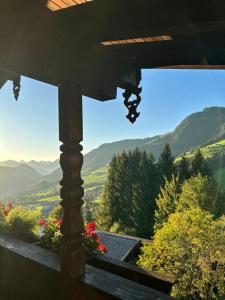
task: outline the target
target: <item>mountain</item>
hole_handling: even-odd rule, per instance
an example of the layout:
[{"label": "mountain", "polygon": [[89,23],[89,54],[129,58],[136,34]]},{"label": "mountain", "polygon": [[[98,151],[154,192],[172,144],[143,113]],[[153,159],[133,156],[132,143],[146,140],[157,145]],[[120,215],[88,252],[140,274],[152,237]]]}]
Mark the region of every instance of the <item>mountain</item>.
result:
[{"label": "mountain", "polygon": [[0,162],[0,166],[9,167],[16,167],[20,165],[27,165],[31,167],[37,172],[42,175],[47,175],[59,168],[59,160],[51,161],[35,161],[37,160],[25,161],[23,160],[18,162],[13,160],[6,160],[8,161],[4,161]]},{"label": "mountain", "polygon": [[54,160],[56,161],[51,162],[47,165],[46,166],[47,171],[48,169],[49,174],[54,171],[58,169],[59,167],[60,169],[59,159]]},{"label": "mountain", "polygon": [[6,167],[16,167],[20,165],[20,163],[16,161],[12,160],[6,160],[8,161],[4,161],[0,162],[0,168],[1,166]]},{"label": "mountain", "polygon": [[42,175],[46,175],[49,174],[50,171],[48,169],[48,164],[49,164],[52,162],[46,162],[47,164],[43,164],[43,162],[38,162],[40,161],[31,160],[33,161],[25,162],[23,163],[31,167],[36,171]]},{"label": "mountain", "polygon": [[205,109],[201,112],[194,113],[185,118],[175,129],[175,130],[169,133],[155,136],[151,138],[128,140],[124,140],[116,142],[104,144],[85,155],[83,170],[85,173],[106,165],[116,153],[125,150],[133,149],[137,147],[142,150],[152,153],[157,160],[166,142],[169,143],[173,153],[175,156],[188,151],[193,148],[214,143],[225,138],[225,108],[221,107],[211,107]]},{"label": "mountain", "polygon": [[21,164],[18,166],[14,167],[10,167],[0,166],[0,200],[3,200],[8,197],[14,196],[14,195],[24,191],[32,184],[36,182],[42,178],[42,176],[32,168],[29,166],[25,164]]}]

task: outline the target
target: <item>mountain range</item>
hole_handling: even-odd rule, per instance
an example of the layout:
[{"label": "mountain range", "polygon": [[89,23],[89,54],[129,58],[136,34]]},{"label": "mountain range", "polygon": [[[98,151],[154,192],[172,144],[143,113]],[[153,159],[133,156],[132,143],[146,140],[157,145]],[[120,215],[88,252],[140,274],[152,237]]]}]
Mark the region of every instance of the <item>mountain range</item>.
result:
[{"label": "mountain range", "polygon": [[225,108],[221,107],[211,107],[205,109],[201,112],[194,113],[185,118],[173,131],[162,135],[158,135],[150,138],[126,140],[104,144],[84,156],[84,166],[83,168],[84,172],[88,172],[105,165],[109,162],[113,155],[124,150],[133,149],[137,147],[142,150],[152,153],[157,160],[165,144],[169,143],[173,153],[176,156],[188,151],[192,148],[210,144],[225,138]]},{"label": "mountain range", "polygon": [[[84,156],[83,174],[85,191],[85,197],[89,199],[92,198],[96,199],[99,195],[103,186],[107,171],[107,166],[113,155],[124,150],[131,150],[137,147],[142,150],[152,153],[157,160],[166,142],[169,143],[175,157],[199,147],[203,148],[209,145],[225,139],[225,107],[211,107],[205,109],[201,112],[194,113],[185,118],[172,132],[148,138],[140,139],[133,139],[125,140],[104,144],[93,150]],[[47,161],[33,161],[27,162],[24,161],[20,162],[12,161],[0,162],[0,200],[7,196],[13,196],[16,200],[24,202],[38,200],[42,201],[41,204],[51,202],[51,200],[58,201],[59,181],[62,176],[61,170],[59,167],[59,159],[53,162]]]},{"label": "mountain range", "polygon": [[41,175],[45,175],[49,174],[59,167],[59,160],[51,161],[37,161],[33,160],[29,161],[24,161],[24,160],[17,162],[19,161],[11,160],[6,160],[8,161],[4,161],[0,162],[0,167],[17,167],[21,165],[25,165],[29,166],[39,173]]}]

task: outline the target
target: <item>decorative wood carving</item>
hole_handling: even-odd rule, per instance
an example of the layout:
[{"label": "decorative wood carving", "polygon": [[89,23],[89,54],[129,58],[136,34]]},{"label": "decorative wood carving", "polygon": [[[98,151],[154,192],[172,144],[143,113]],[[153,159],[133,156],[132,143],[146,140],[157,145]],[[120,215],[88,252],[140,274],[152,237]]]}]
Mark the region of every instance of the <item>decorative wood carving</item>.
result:
[{"label": "decorative wood carving", "polygon": [[61,253],[61,268],[64,284],[69,284],[74,279],[84,274],[85,270],[85,256],[84,249],[82,245],[82,235],[84,228],[81,212],[81,207],[83,203],[82,199],[84,192],[82,186],[83,182],[81,178],[81,169],[83,162],[82,147],[80,144],[83,138],[82,121],[82,93],[80,87],[77,86],[71,83],[64,83],[59,88],[59,139],[62,143],[60,150],[61,150],[60,163],[63,173],[63,178],[60,183],[61,187],[60,195],[62,199],[61,204],[64,211],[63,219],[61,228],[61,232],[63,235],[63,245]]},{"label": "decorative wood carving", "polygon": [[20,75],[14,74],[13,75],[11,80],[13,81],[13,91],[15,100],[17,101],[19,96],[21,84],[20,85],[21,79]]},{"label": "decorative wood carving", "polygon": [[[133,124],[139,116],[141,112],[137,112],[137,108],[141,101],[141,97],[140,94],[142,90],[142,88],[136,87],[137,88],[132,88],[126,89],[123,95],[125,99],[124,102],[124,104],[127,108],[129,112],[126,116],[127,119]],[[132,95],[133,93],[136,97],[136,99],[131,101],[132,100],[129,100]]]}]

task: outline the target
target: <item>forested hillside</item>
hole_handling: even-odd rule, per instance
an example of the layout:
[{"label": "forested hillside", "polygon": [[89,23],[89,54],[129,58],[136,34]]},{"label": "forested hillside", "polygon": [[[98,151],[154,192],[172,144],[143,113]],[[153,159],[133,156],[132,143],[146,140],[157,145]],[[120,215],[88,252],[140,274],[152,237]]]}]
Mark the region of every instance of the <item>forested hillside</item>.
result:
[{"label": "forested hillside", "polygon": [[[200,149],[202,154],[211,170],[218,183],[221,188],[225,189],[225,139],[224,139],[217,142],[204,147],[200,147],[191,151],[186,153],[185,156],[188,159],[192,159],[198,149]],[[175,160],[178,162],[181,158],[182,157],[179,157]]]},{"label": "forested hillside", "polygon": [[169,142],[172,152],[176,156],[193,148],[217,142],[225,138],[225,108],[212,107],[205,109],[201,112],[194,113],[186,118],[178,125],[174,131],[163,135],[160,135],[150,138],[130,140],[126,140],[105,144],[102,145],[96,149],[85,155],[83,170],[86,172],[104,166],[109,163],[109,162],[114,155],[124,150],[131,150],[137,148],[152,153],[155,158],[157,159],[162,151],[165,144]]}]

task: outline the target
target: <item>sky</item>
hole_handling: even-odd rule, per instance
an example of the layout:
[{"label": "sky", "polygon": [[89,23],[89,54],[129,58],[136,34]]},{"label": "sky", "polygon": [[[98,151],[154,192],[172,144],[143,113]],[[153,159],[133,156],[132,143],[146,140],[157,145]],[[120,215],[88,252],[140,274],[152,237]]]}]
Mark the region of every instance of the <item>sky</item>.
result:
[{"label": "sky", "polygon": [[[83,104],[84,133],[83,150],[84,154],[104,143],[125,139],[138,138],[144,138],[172,131],[185,117],[194,112],[201,111],[206,107],[215,106],[225,106],[225,71],[187,70],[143,70],[141,85],[143,89],[142,96],[142,101],[138,109],[141,113],[135,124],[129,123],[125,116],[127,111],[123,104],[122,90],[118,89],[117,100],[102,102],[84,97]],[[57,88],[40,82],[22,77],[21,90],[18,102],[13,99],[12,82],[8,82],[0,91],[0,161],[11,159],[16,160],[53,160],[59,157],[58,127]]]}]

